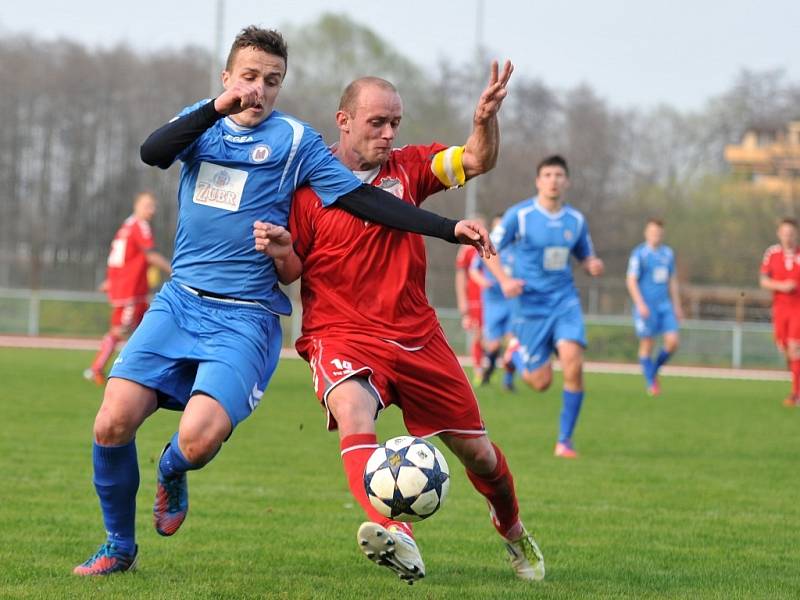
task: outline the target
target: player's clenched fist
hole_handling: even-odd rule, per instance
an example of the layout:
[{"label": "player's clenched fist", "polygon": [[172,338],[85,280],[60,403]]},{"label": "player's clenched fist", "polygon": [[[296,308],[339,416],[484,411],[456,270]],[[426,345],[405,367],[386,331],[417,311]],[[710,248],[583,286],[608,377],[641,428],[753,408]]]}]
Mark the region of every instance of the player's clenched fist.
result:
[{"label": "player's clenched fist", "polygon": [[280,259],[286,257],[293,252],[291,235],[289,231],[281,226],[259,221],[255,221],[253,227],[253,233],[255,241],[255,250],[275,259]]},{"label": "player's clenched fist", "polygon": [[229,115],[236,114],[253,107],[259,106],[264,102],[263,87],[259,85],[242,81],[238,81],[214,100],[214,107],[216,111],[222,114]]}]

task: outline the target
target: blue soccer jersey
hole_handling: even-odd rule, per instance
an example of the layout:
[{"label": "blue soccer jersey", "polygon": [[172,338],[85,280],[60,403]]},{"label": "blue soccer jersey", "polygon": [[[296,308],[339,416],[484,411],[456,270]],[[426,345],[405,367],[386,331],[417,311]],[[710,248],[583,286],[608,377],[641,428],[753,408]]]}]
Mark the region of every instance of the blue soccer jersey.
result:
[{"label": "blue soccer jersey", "polygon": [[670,247],[661,245],[653,249],[644,242],[632,250],[628,263],[627,276],[636,278],[640,292],[646,304],[652,308],[658,308],[663,305],[671,303],[669,291],[669,282],[675,271],[675,264],[674,253]]},{"label": "blue soccer jersey", "polygon": [[550,314],[554,308],[569,302],[579,304],[579,296],[574,284],[570,255],[581,261],[595,254],[586,221],[580,212],[566,204],[556,213],[547,212],[538,202],[538,198],[534,197],[518,203],[507,210],[501,222],[492,232],[492,239],[501,255],[513,244],[514,260],[512,270],[513,277],[524,280],[523,293],[515,299],[514,314],[523,317],[535,317]]},{"label": "blue soccer jersey", "polygon": [[[293,192],[301,185],[309,184],[326,206],[362,183],[331,154],[318,133],[308,125],[275,110],[269,117],[254,128],[243,128],[229,118],[220,119],[177,156],[182,164],[178,194],[179,210],[173,263],[173,280],[191,287],[241,299],[258,301],[272,311],[282,314],[291,313],[291,303],[280,290],[273,260],[255,250],[252,235],[252,222],[259,220],[286,226]],[[205,100],[183,110],[179,116],[192,112],[210,101]]]}]

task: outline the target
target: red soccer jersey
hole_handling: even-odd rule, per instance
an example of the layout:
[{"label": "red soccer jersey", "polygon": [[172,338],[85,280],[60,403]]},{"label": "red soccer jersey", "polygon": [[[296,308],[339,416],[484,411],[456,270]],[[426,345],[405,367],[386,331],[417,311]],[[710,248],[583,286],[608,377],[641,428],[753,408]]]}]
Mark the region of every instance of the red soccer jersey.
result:
[{"label": "red soccer jersey", "polygon": [[764,254],[760,270],[761,274],[778,281],[794,280],[798,286],[791,292],[773,291],[773,308],[779,310],[785,308],[800,309],[800,248],[788,252],[784,251],[779,244],[768,247]]},{"label": "red soccer jersey", "polygon": [[[335,206],[324,209],[314,191],[306,187],[295,193],[289,219],[295,250],[303,262],[301,297],[303,307],[302,336],[297,345],[302,354],[309,336],[324,334],[344,335],[354,332],[396,342],[406,347],[421,347],[439,327],[435,311],[429,304],[425,293],[426,253],[422,236],[390,229],[358,218]],[[371,183],[410,203],[418,205],[431,194],[445,187],[430,169],[433,156],[447,147],[440,144],[426,146],[410,146],[394,149]]]},{"label": "red soccer jersey", "polygon": [[459,249],[456,259],[455,265],[457,269],[463,270],[467,279],[466,294],[468,303],[470,308],[480,306],[481,302],[481,288],[469,275],[469,268],[477,254],[477,250],[474,246],[462,245]]},{"label": "red soccer jersey", "polygon": [[117,232],[112,243],[107,263],[108,295],[112,305],[120,305],[132,302],[144,301],[148,293],[147,270],[148,266],[146,253],[154,247],[154,243],[151,230],[147,221],[136,219],[133,215],[128,217]]}]

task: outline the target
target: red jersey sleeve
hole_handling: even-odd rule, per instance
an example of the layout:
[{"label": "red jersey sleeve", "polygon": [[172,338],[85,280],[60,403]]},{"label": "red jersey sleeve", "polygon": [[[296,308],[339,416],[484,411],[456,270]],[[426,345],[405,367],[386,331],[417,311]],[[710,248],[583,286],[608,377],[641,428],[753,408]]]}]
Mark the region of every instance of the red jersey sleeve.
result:
[{"label": "red jersey sleeve", "polygon": [[406,172],[413,189],[413,198],[416,205],[420,205],[427,197],[446,188],[433,172],[431,167],[434,156],[439,152],[449,147],[439,143],[434,143],[429,145],[404,146],[398,150],[398,162]]},{"label": "red jersey sleeve", "polygon": [[303,187],[295,193],[289,215],[288,228],[292,235],[294,249],[299,258],[304,261],[312,249],[314,238],[313,218],[315,211],[320,210],[320,200],[310,187]]}]

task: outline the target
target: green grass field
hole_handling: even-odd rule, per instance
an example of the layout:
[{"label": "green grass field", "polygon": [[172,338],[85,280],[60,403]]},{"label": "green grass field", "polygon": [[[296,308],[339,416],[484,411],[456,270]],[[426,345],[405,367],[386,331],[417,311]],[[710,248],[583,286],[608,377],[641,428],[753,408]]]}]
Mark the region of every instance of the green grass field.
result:
[{"label": "green grass field", "polygon": [[[535,397],[532,392],[504,393],[498,387],[479,390],[483,411],[492,438],[504,448],[516,478],[523,516],[542,547],[547,563],[547,580],[536,585],[514,580],[484,504],[450,454],[446,454],[454,471],[450,496],[441,513],[416,528],[429,576],[411,588],[367,561],[356,548],[355,531],[363,516],[350,498],[340,466],[336,435],[325,432],[323,415],[312,394],[306,365],[299,361],[283,361],[258,411],[239,428],[213,464],[190,475],[191,509],[186,523],[174,538],[160,538],[151,526],[155,458],[177,425],[177,413],[159,412],[142,427],[137,439],[142,478],[138,502],[140,564],[138,572],[89,581],[70,575],[71,568],[94,552],[104,535],[91,477],[91,427],[102,393],[79,378],[90,353],[0,349],[2,435],[0,446],[0,598],[460,598],[795,598],[800,596],[800,486],[798,474],[800,411],[780,407],[786,384],[665,378],[661,399],[645,398],[638,376],[588,375],[588,397],[575,439],[583,458],[572,463],[551,457],[561,397],[556,389]],[[398,410],[391,409],[379,421],[379,437],[384,439],[403,432]]]}]

